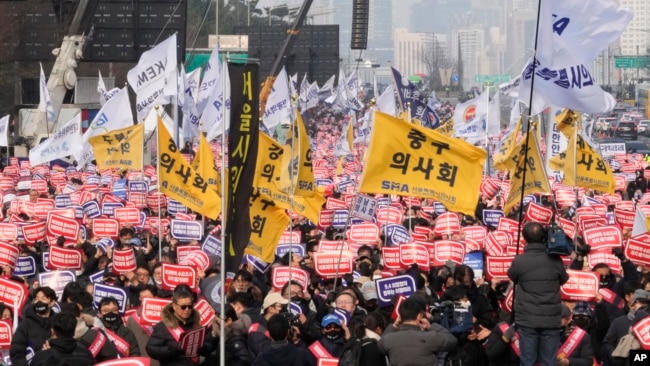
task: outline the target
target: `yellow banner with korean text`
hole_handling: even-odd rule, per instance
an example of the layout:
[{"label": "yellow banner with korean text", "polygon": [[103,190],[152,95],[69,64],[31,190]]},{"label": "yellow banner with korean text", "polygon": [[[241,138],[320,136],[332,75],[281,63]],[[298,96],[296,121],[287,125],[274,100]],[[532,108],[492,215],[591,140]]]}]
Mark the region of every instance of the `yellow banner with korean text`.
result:
[{"label": "yellow banner with korean text", "polygon": [[565,137],[570,138],[574,135],[575,131],[576,125],[580,116],[579,114],[569,109],[564,108],[562,112],[558,114],[554,117],[555,123],[558,129]]},{"label": "yellow banner with korean text", "polygon": [[502,140],[499,150],[493,155],[493,159],[495,168],[501,171],[505,171],[511,169],[513,165],[506,162],[511,155],[512,155],[515,148],[516,142],[517,137],[521,128],[522,121],[520,117],[516,124],[514,129]]},{"label": "yellow banner with korean text", "polygon": [[109,169],[113,168],[128,169],[142,169],[143,163],[144,129],[144,124],[138,124],[125,128],[116,130],[103,134],[92,137],[88,140],[93,149],[98,169]]},{"label": "yellow banner with korean text", "polygon": [[217,193],[209,187],[208,182],[186,162],[162,121],[158,116],[158,148],[160,192],[180,202],[192,210],[205,216],[212,219],[216,219],[220,213],[221,205],[221,199]]},{"label": "yellow banner with korean text", "polygon": [[303,197],[295,194],[292,200],[290,195],[283,192],[280,187],[281,176],[282,158],[284,154],[284,149],[280,144],[264,133],[260,132],[259,144],[255,175],[254,178],[254,186],[267,195],[280,207],[300,214],[306,217],[313,222],[318,222],[320,210],[325,202],[325,199],[321,193],[317,192],[311,197]]},{"label": "yellow banner with korean text", "polygon": [[306,197],[310,197],[314,195],[316,191],[312,162],[312,152],[309,139],[301,116],[298,112],[295,122],[292,125],[292,132],[288,135],[283,148],[287,153],[283,155],[281,178],[279,183],[282,191],[290,195],[292,191],[294,195]]},{"label": "yellow banner with korean text", "polygon": [[250,209],[251,235],[248,243],[243,252],[257,257],[268,263],[272,263],[275,258],[275,250],[279,240],[284,231],[290,223],[290,219],[283,208],[276,204],[273,199],[254,188],[253,193],[250,197]]},{"label": "yellow banner with korean text", "polygon": [[474,215],[484,163],[487,155],[486,151],[459,139],[447,137],[435,131],[403,121],[377,111],[370,143],[369,156],[359,188],[360,192],[390,194],[431,198],[445,205],[448,210]]},{"label": "yellow banner with korean text", "polygon": [[523,195],[538,193],[550,193],[551,190],[540,151],[536,132],[529,130],[528,136],[524,136],[518,144],[514,147],[513,152],[509,160],[516,163],[509,168],[510,172],[510,191],[504,207],[504,212],[507,216],[517,203],[521,202],[523,189]]},{"label": "yellow banner with korean text", "polygon": [[614,193],[615,187],[615,181],[613,173],[610,166],[594,148],[584,139],[582,135],[578,134],[569,139],[567,150],[550,159],[549,164],[552,169],[564,171],[564,177],[563,184],[572,186],[576,186],[594,190],[606,193]]},{"label": "yellow banner with korean text", "polygon": [[209,186],[219,194],[220,194],[220,189],[221,181],[219,172],[216,167],[215,163],[215,159],[209,144],[205,136],[201,132],[198,151],[192,162],[192,169],[198,172],[200,176],[207,180]]}]

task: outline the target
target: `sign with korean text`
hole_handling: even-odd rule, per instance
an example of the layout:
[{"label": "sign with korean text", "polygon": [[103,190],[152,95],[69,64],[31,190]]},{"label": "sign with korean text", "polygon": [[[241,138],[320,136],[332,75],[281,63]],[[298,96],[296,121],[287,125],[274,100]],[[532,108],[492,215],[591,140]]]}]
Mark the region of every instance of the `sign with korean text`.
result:
[{"label": "sign with korean text", "polygon": [[118,238],[120,226],[119,223],[116,219],[96,218],[92,222],[92,228],[94,236],[100,238]]},{"label": "sign with korean text", "polygon": [[141,169],[143,165],[144,123],[140,123],[126,128],[111,131],[107,133],[91,137],[88,140],[93,149],[98,169],[118,168],[125,169]]},{"label": "sign with korean text", "polygon": [[569,279],[565,284],[561,286],[561,296],[563,300],[586,301],[592,301],[595,297],[599,288],[599,277],[597,273],[572,270],[566,270],[569,275]]},{"label": "sign with korean text", "polygon": [[39,273],[38,279],[40,286],[49,287],[53,289],[59,297],[63,293],[64,289],[67,284],[76,280],[76,276],[72,271],[66,270],[53,271],[44,273]]},{"label": "sign with korean text", "polygon": [[145,298],[142,302],[142,320],[146,323],[150,325],[154,325],[162,320],[162,311],[165,306],[172,302],[172,299],[152,298]]},{"label": "sign with korean text", "polygon": [[375,280],[378,298],[378,303],[383,306],[391,304],[391,300],[401,295],[407,297],[416,291],[416,287],[415,280],[410,275],[399,275]]},{"label": "sign with korean text", "polygon": [[465,253],[465,248],[463,243],[455,241],[447,240],[440,240],[435,242],[435,247],[434,256],[430,266],[440,266],[445,265],[445,261],[450,261],[455,263],[459,265],[462,264]]},{"label": "sign with korean text", "polygon": [[299,283],[303,289],[303,291],[307,291],[308,287],[310,283],[310,276],[308,272],[304,270],[297,267],[277,266],[272,268],[272,273],[271,275],[273,288],[278,291],[282,289],[282,288],[290,279]]},{"label": "sign with korean text", "polygon": [[137,267],[136,259],[134,250],[130,248],[123,250],[113,250],[113,271],[118,274],[135,271]]},{"label": "sign with korean text", "polygon": [[583,237],[585,244],[590,245],[592,250],[606,249],[618,247],[621,247],[622,243],[622,237],[621,230],[616,226],[602,226],[584,230]]},{"label": "sign with korean text", "polygon": [[329,252],[318,252],[313,254],[314,269],[317,274],[324,278],[335,278],[337,273],[341,276],[344,274],[351,273],[353,269],[352,261],[352,257],[350,253],[346,251],[341,252],[331,251]]},{"label": "sign with korean text", "polygon": [[48,262],[48,267],[53,270],[58,269],[63,269],[78,270],[82,269],[83,261],[83,252],[79,249],[72,249],[62,248],[54,245],[50,247]]},{"label": "sign with korean text", "polygon": [[19,283],[15,281],[0,277],[0,301],[9,307],[15,312],[21,310],[28,294],[28,289],[26,285]]},{"label": "sign with korean text", "polygon": [[514,258],[514,256],[504,256],[500,257],[490,256],[486,256],[486,279],[499,278],[507,278],[507,272],[511,265]]},{"label": "sign with korean text", "polygon": [[177,286],[181,284],[186,284],[192,289],[196,289],[197,285],[196,276],[196,270],[190,266],[167,264],[169,263],[162,263],[162,288],[169,290],[173,290]]},{"label": "sign with korean text", "polygon": [[201,240],[203,236],[203,227],[202,222],[198,221],[185,220],[171,219],[171,235],[175,238],[182,241]]},{"label": "sign with korean text", "polygon": [[120,314],[124,314],[126,310],[127,302],[127,295],[124,289],[118,287],[95,283],[93,293],[94,303],[97,308],[99,308],[99,304],[102,299],[106,297],[111,297],[117,300]]}]

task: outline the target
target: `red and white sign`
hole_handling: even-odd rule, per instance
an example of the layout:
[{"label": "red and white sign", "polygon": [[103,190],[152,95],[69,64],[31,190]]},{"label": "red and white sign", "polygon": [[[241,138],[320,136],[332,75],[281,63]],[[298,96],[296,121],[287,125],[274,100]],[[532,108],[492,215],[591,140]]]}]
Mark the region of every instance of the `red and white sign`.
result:
[{"label": "red and white sign", "polygon": [[206,328],[202,327],[200,328],[183,332],[180,336],[178,343],[179,349],[182,349],[185,353],[184,357],[197,357],[199,349],[203,346],[204,340],[205,338]]},{"label": "red and white sign", "polygon": [[641,346],[644,350],[650,350],[650,317],[646,317],[633,326],[631,330],[635,337],[639,342]]},{"label": "red and white sign", "polygon": [[73,241],[78,240],[80,229],[80,225],[78,221],[73,218],[69,218],[57,215],[50,215],[48,219],[47,228],[47,234],[58,237],[62,236]]},{"label": "red and white sign", "polygon": [[573,270],[566,270],[569,275],[569,279],[565,284],[561,286],[561,296],[563,300],[584,301],[592,301],[595,297],[599,288],[599,277],[597,273],[593,272],[588,272]]},{"label": "red and white sign", "polygon": [[553,216],[553,211],[550,209],[537,204],[532,201],[528,206],[525,215],[526,220],[541,223],[546,225],[550,224],[550,222]]},{"label": "red and white sign", "polygon": [[615,222],[624,228],[631,228],[633,227],[635,215],[635,211],[628,211],[619,209],[615,209],[614,214]]},{"label": "red and white sign", "polygon": [[502,255],[503,250],[507,247],[511,245],[513,241],[512,236],[509,232],[498,230],[489,232],[484,241],[484,245],[488,255],[498,256]]},{"label": "red and white sign", "polygon": [[616,174],[614,175],[615,183],[615,190],[618,191],[624,191],[627,183],[627,180],[625,176],[624,175]]},{"label": "red and white sign", "polygon": [[319,226],[323,227],[327,227],[331,225],[332,225],[334,218],[335,214],[335,210],[329,210],[325,209],[320,211],[319,216]]},{"label": "red and white sign", "polygon": [[498,193],[500,185],[500,181],[490,177],[485,177],[485,179],[481,182],[480,187],[480,192],[489,200],[493,199],[496,194]]},{"label": "red and white sign", "polygon": [[561,207],[566,207],[573,206],[576,202],[576,193],[573,191],[563,190],[559,190],[555,192],[557,204]]},{"label": "red and white sign", "polygon": [[101,218],[97,218],[92,220],[92,229],[94,237],[103,238],[117,238],[119,235],[120,225],[117,219]]},{"label": "red and white sign", "polygon": [[140,225],[141,220],[140,215],[140,210],[136,208],[124,207],[126,208],[114,208],[114,216],[118,221],[122,225],[127,223],[134,225]]},{"label": "red and white sign", "polygon": [[150,366],[150,359],[143,357],[128,357],[126,358],[122,358],[120,359],[107,361],[95,364],[95,366]]},{"label": "red and white sign", "polygon": [[[28,293],[28,289],[26,285],[19,283],[15,281],[0,277],[0,301],[12,309],[14,313],[17,311],[21,311],[23,305],[27,298]],[[15,305],[17,305],[17,310],[15,306]]]},{"label": "red and white sign", "polygon": [[600,263],[603,263],[608,265],[613,273],[616,274],[620,273],[622,268],[620,261],[617,257],[613,255],[609,249],[601,250],[593,250],[593,248],[589,254],[588,253],[587,260],[591,268]]},{"label": "red and white sign", "polygon": [[120,274],[127,272],[132,272],[136,270],[137,266],[134,250],[129,248],[124,250],[113,250],[113,272]]},{"label": "red and white sign", "polygon": [[348,251],[338,252],[340,251],[334,251],[332,252],[317,252],[313,254],[314,269],[317,274],[324,278],[335,278],[338,270],[339,275],[350,273],[353,271],[352,256]]},{"label": "red and white sign", "polygon": [[326,209],[330,209],[334,210],[341,209],[348,209],[348,206],[344,200],[336,199],[328,196],[326,204]]},{"label": "red and white sign", "polygon": [[586,219],[579,220],[580,226],[580,227],[583,232],[588,229],[597,228],[609,225],[608,222],[605,218],[599,217],[594,218],[592,217],[597,215],[590,215],[590,218],[584,218]]},{"label": "red and white sign", "polygon": [[282,288],[290,279],[297,282],[301,284],[303,291],[307,291],[308,287],[310,283],[310,276],[308,272],[304,270],[297,267],[281,266],[272,267],[272,285],[275,290],[280,291]]},{"label": "red and white sign", "polygon": [[364,242],[376,242],[379,238],[380,231],[378,225],[371,223],[364,223],[360,224],[350,225],[349,239],[353,241]]},{"label": "red and white sign", "polygon": [[78,270],[82,269],[83,261],[83,252],[79,249],[71,249],[58,247],[57,244],[49,247],[50,248],[47,266],[48,268],[53,270],[60,269],[65,269]]},{"label": "red and white sign", "polygon": [[593,204],[590,206],[594,211],[594,213],[600,216],[605,216],[607,211],[607,205],[603,204]]},{"label": "red and white sign", "polygon": [[402,210],[395,207],[389,206],[387,207],[381,207],[376,210],[377,222],[381,225],[393,223],[398,224],[402,224],[404,216]]},{"label": "red and white sign", "polygon": [[426,246],[422,244],[412,243],[407,243],[399,245],[400,253],[400,263],[404,266],[409,266],[416,263],[419,267],[428,271],[430,266],[429,262],[430,262],[429,252]]},{"label": "red and white sign", "polygon": [[40,201],[34,204],[33,209],[34,214],[37,218],[42,219],[46,219],[48,216],[49,212],[50,212],[55,209],[55,206],[54,201],[50,200],[43,200],[45,201]]},{"label": "red and white sign", "polygon": [[10,319],[6,319],[4,320],[0,320],[0,349],[4,350],[8,350],[11,344],[13,332],[12,331],[12,325]]},{"label": "red and white sign", "polygon": [[633,212],[635,211],[635,207],[633,202],[631,201],[620,201],[615,203],[615,209],[619,209],[625,211],[629,211]]},{"label": "red and white sign", "polygon": [[497,230],[507,232],[513,235],[517,233],[519,224],[518,221],[504,217],[503,216],[499,218],[499,222],[497,228]]},{"label": "red and white sign", "polygon": [[162,288],[169,290],[174,290],[177,285],[186,284],[192,289],[196,289],[196,273],[195,269],[189,266],[169,264],[164,262],[162,265]]},{"label": "red and white sign", "polygon": [[23,235],[24,237],[25,243],[29,245],[33,245],[37,241],[45,240],[47,231],[45,222],[38,222],[36,223],[30,223],[22,226]]},{"label": "red and white sign", "polygon": [[467,238],[463,241],[465,248],[465,253],[468,253],[474,251],[478,251],[483,249],[483,241],[477,241],[473,239]]},{"label": "red and white sign", "polygon": [[180,263],[186,260],[190,254],[191,253],[197,250],[201,251],[201,247],[196,245],[181,245],[176,248],[177,259],[176,263]]},{"label": "red and white sign", "polygon": [[457,214],[452,212],[445,212],[439,216],[436,220],[434,228],[434,232],[438,235],[450,235],[455,233],[459,233],[461,229],[459,219]]},{"label": "red and white sign", "polygon": [[301,242],[301,233],[298,231],[284,231],[281,236],[279,241],[278,242],[279,244],[288,243],[296,243],[296,244]]},{"label": "red and white sign", "polygon": [[650,266],[650,243],[634,238],[629,238],[627,242],[624,253],[626,257],[631,261],[637,264],[641,264],[645,265]]},{"label": "red and white sign", "polygon": [[344,241],[340,240],[320,240],[318,246],[318,252],[341,251],[339,250],[347,251],[348,249],[347,245]]},{"label": "red and white sign", "polygon": [[196,250],[191,251],[187,254],[183,260],[178,262],[179,264],[191,266],[197,269],[197,270],[201,270],[205,271],[210,265],[210,260],[207,253],[199,249],[194,249]]},{"label": "red and white sign", "polygon": [[558,221],[560,228],[564,231],[567,236],[573,240],[575,237],[576,232],[577,228],[575,223],[570,220],[560,217]]},{"label": "red and white sign", "polygon": [[18,234],[18,230],[16,225],[12,223],[0,223],[0,240],[5,240],[12,241],[16,239]]},{"label": "red and white sign", "polygon": [[486,258],[486,277],[489,281],[493,278],[508,278],[507,271],[511,267],[514,256],[500,257],[496,257],[487,255]]},{"label": "red and white sign", "polygon": [[6,265],[12,268],[15,268],[16,263],[20,254],[20,250],[16,246],[2,242],[0,242],[0,265]]},{"label": "red and white sign", "polygon": [[402,268],[400,260],[400,247],[384,247],[382,250],[382,256],[385,268],[389,269],[393,269],[397,270]]},{"label": "red and white sign", "polygon": [[205,327],[209,327],[212,323],[215,317],[215,311],[213,307],[208,302],[204,297],[201,297],[194,306],[194,310],[199,314],[201,326]]},{"label": "red and white sign", "polygon": [[162,311],[164,307],[172,302],[172,299],[152,298],[145,298],[142,302],[142,316],[141,318],[143,322],[149,325],[154,325],[158,323],[162,320]]},{"label": "red and white sign", "polygon": [[465,254],[465,247],[463,243],[457,241],[445,240],[439,240],[441,241],[436,241],[434,245],[435,247],[434,255],[430,265],[433,266],[443,266],[447,260],[455,263],[459,265],[463,263],[463,259]]},{"label": "red and white sign", "polygon": [[621,247],[622,243],[622,237],[621,230],[616,226],[604,226],[584,230],[583,235],[584,242],[591,247],[592,250],[607,249],[617,247]]},{"label": "red and white sign", "polygon": [[461,228],[461,232],[465,234],[465,239],[472,239],[480,243],[482,243],[484,240],[487,234],[487,228],[482,226],[466,226],[468,227],[463,227]]}]

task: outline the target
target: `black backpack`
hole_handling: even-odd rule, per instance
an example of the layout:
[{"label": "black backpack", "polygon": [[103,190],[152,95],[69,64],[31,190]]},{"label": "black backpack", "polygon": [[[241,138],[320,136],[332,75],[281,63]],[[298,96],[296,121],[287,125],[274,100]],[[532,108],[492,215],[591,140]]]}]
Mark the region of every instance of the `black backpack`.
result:
[{"label": "black backpack", "polygon": [[342,356],[340,357],[338,365],[341,366],[359,366],[361,363],[361,356],[363,347],[369,344],[378,342],[374,339],[368,338],[360,339],[356,338],[348,343],[346,346]]}]

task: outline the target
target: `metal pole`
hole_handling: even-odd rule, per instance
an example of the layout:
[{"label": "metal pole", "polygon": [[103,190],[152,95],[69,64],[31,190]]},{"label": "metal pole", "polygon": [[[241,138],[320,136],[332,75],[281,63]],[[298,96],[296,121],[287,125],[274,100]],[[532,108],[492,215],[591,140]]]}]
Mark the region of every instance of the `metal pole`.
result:
[{"label": "metal pole", "polygon": [[[225,154],[226,148],[226,134],[225,105],[226,85],[225,81],[228,70],[228,55],[227,55],[221,68],[222,74],[221,76],[223,101],[222,116],[221,143],[221,194],[222,198],[221,217],[221,238],[222,248],[221,253],[220,274],[221,278],[220,305],[220,365],[225,365],[225,304],[226,298],[225,285],[226,273],[225,256],[226,247],[225,236],[226,220],[227,216],[226,212],[228,195],[226,189],[226,172],[225,174],[226,164]],[[217,42],[217,48],[219,46]]]}]

